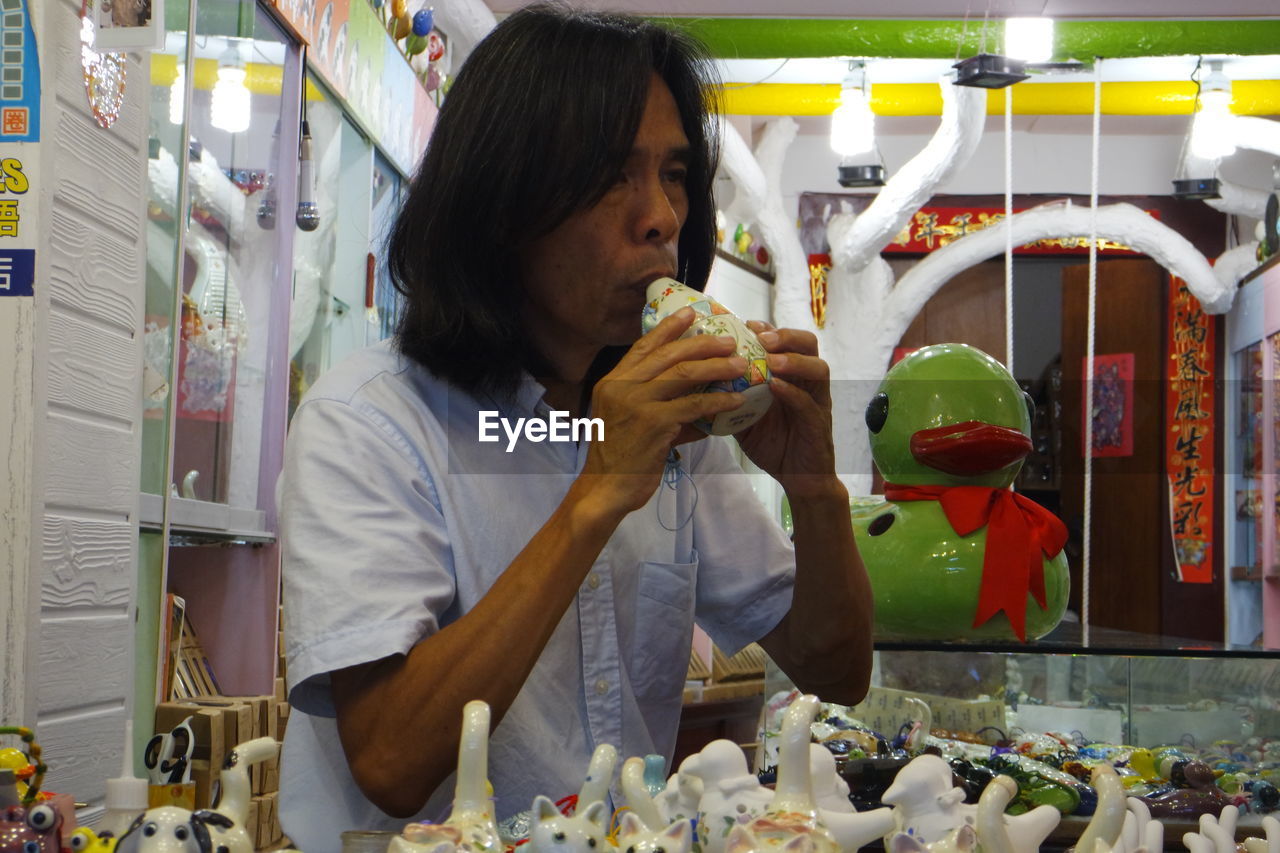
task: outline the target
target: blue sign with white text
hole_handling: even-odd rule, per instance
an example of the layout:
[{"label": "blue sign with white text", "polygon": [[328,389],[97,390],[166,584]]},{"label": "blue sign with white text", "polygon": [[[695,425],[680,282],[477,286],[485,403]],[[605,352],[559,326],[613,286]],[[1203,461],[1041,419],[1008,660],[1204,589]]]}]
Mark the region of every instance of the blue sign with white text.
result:
[{"label": "blue sign with white text", "polygon": [[0,249],[0,296],[34,296],[34,279],[35,249]]}]

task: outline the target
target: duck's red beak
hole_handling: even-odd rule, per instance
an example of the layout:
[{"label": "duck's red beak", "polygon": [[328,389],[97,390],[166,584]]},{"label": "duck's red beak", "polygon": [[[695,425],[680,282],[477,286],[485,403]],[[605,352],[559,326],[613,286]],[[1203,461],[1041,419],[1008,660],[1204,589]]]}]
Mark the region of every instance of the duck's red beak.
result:
[{"label": "duck's red beak", "polygon": [[910,449],[914,458],[922,464],[946,473],[959,476],[973,476],[997,471],[1025,457],[1032,449],[1031,439],[1018,430],[989,424],[979,421],[967,421],[961,423],[917,431],[910,438]]}]

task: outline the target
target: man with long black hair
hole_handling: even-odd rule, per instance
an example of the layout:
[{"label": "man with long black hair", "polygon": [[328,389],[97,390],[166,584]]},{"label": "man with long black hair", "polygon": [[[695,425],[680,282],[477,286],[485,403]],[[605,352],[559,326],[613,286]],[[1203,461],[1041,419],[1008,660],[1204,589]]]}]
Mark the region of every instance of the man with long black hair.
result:
[{"label": "man with long black hair", "polygon": [[[847,704],[864,696],[870,672],[871,592],[852,539],[846,493],[834,471],[828,372],[811,334],[759,326],[774,377],[770,412],[737,438],[744,452],[783,485],[794,515],[794,547],[753,493],[725,438],[707,438],[691,424],[739,405],[737,393],[697,393],[707,382],[740,376],[746,366],[729,340],[707,335],[681,339],[694,316],[685,308],[640,337],[646,285],[663,275],[704,287],[716,245],[712,185],[719,148],[707,107],[717,91],[702,47],[675,31],[633,18],[540,5],[512,14],[475,48],[449,93],[387,250],[390,269],[407,305],[395,339],[355,355],[320,379],[299,407],[290,433],[282,493],[286,643],[292,705],[282,768],[282,823],[292,839],[310,853],[335,848],[342,829],[400,828],[407,818],[438,820],[448,813],[463,704],[481,698],[493,708],[489,770],[499,819],[528,808],[535,793],[559,796],[578,790],[594,746],[610,742],[625,756],[673,752],[694,620],[728,653],[756,639],[801,688]],[[604,434],[550,442],[544,425],[557,416],[600,419]],[[484,424],[500,422],[508,432],[486,442]]]}]

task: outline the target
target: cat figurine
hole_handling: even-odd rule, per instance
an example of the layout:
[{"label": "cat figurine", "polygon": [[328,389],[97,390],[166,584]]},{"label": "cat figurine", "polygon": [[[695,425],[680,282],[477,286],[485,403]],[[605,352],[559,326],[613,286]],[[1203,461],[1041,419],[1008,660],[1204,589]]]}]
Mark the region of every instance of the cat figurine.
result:
[{"label": "cat figurine", "polygon": [[528,846],[529,853],[589,853],[605,850],[608,816],[604,801],[597,800],[569,816],[563,815],[549,798],[539,795],[533,801],[533,822],[530,832]]},{"label": "cat figurine", "polygon": [[626,853],[691,853],[693,840],[692,824],[689,819],[676,820],[664,829],[655,831],[648,828],[634,810],[622,812],[619,820],[617,836],[618,849]]}]

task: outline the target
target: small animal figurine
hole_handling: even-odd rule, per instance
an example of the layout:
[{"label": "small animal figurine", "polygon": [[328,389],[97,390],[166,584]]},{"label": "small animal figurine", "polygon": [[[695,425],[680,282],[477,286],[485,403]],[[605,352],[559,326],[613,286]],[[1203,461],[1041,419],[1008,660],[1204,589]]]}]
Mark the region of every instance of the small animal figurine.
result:
[{"label": "small animal figurine", "polygon": [[118,841],[111,832],[107,831],[100,835],[93,829],[88,827],[79,827],[71,833],[69,840],[69,846],[72,853],[113,853]]},{"label": "small animal figurine", "polygon": [[702,781],[702,794],[697,807],[695,827],[701,853],[724,853],[730,832],[735,826],[746,823],[764,814],[774,797],[774,792],[762,786],[756,776],[749,771],[743,750],[734,741],[719,739],[709,743],[699,752],[681,764],[681,773],[696,776]]},{"label": "small animal figurine", "polygon": [[785,712],[780,735],[778,772],[774,795],[764,815],[731,829],[726,846],[726,853],[757,853],[781,851],[788,853],[839,853],[841,847],[821,820],[819,811],[813,799],[809,760],[810,728],[820,704],[816,696],[805,694],[796,699]]},{"label": "small animal figurine", "polygon": [[28,807],[20,805],[10,805],[0,808],[0,853],[61,853],[61,817],[53,807],[46,803],[37,803]]},{"label": "small animal figurine", "polygon": [[529,853],[588,853],[595,850],[603,850],[606,840],[608,817],[604,801],[597,800],[569,816],[563,815],[549,798],[539,795],[533,801],[533,820],[528,843]]},{"label": "small animal figurine", "polygon": [[1199,760],[1189,760],[1180,768],[1188,786],[1141,798],[1150,810],[1153,816],[1159,818],[1188,818],[1197,819],[1202,815],[1220,813],[1224,808],[1235,804],[1235,799],[1216,786],[1213,770]]},{"label": "small animal figurine", "polygon": [[634,811],[624,811],[619,819],[619,826],[617,834],[618,848],[625,853],[691,853],[692,849],[693,834],[690,820],[683,819],[672,822],[668,827],[659,831],[650,830]]},{"label": "small animal figurine", "polygon": [[600,744],[594,751],[582,786],[577,796],[577,803],[572,813],[568,815],[561,813],[548,797],[536,796],[533,802],[533,823],[530,830],[529,843],[530,853],[583,853],[606,845],[610,812],[606,803],[617,757],[617,749],[610,744]]},{"label": "small animal figurine", "polygon": [[228,756],[221,775],[221,795],[213,809],[193,811],[174,806],[164,806],[150,809],[140,815],[118,841],[117,853],[207,853],[213,849],[222,853],[253,853],[256,836],[245,828],[252,794],[248,766],[268,759],[278,753],[279,743],[272,738],[262,737],[237,745]]},{"label": "small animal figurine", "polygon": [[399,836],[393,837],[388,846],[388,853],[452,853],[457,850],[467,853],[502,853],[505,847],[500,839],[487,783],[490,709],[486,702],[474,700],[464,706],[456,775],[455,796],[450,816],[441,824],[409,823]]},{"label": "small animal figurine", "polygon": [[701,777],[694,773],[685,771],[695,765],[697,753],[685,758],[680,767],[667,781],[663,790],[654,797],[654,802],[663,820],[668,822],[683,818],[696,818],[704,787]]},{"label": "small animal figurine", "polygon": [[[964,804],[965,789],[953,785],[951,766],[941,757],[926,753],[913,759],[903,768],[880,799],[887,805],[894,806],[895,833],[905,833],[928,845],[944,840],[953,831],[965,825],[976,826],[979,805]],[[1035,851],[1060,821],[1060,813],[1051,806],[1039,806],[1022,815],[1004,817],[1007,832],[1013,851]],[[888,846],[893,840],[892,834],[884,840]]]},{"label": "small animal figurine", "polygon": [[26,745],[26,751],[6,747],[0,769],[0,853],[60,853],[62,846],[62,817],[51,804],[40,802],[38,795],[47,767],[41,759],[42,751],[31,729],[21,726],[0,726],[0,734],[18,735]]},{"label": "small animal figurine", "polygon": [[941,344],[914,351],[889,370],[865,411],[873,458],[885,481],[885,500],[857,499],[851,512],[855,538],[873,587],[877,636],[945,640],[975,638],[1037,639],[1056,627],[1065,611],[1069,586],[1068,566],[1062,551],[1067,539],[1066,526],[1049,512],[1010,489],[1030,445],[1031,401],[999,361],[965,344]]},{"label": "small animal figurine", "polygon": [[767,362],[767,352],[753,331],[741,320],[709,296],[670,278],[659,278],[648,285],[646,293],[647,302],[642,312],[642,331],[648,332],[667,316],[686,306],[691,306],[698,316],[682,337],[706,334],[729,336],[737,340],[736,353],[747,361],[747,368],[743,375],[732,380],[714,382],[704,387],[704,391],[739,391],[746,400],[738,409],[716,415],[713,420],[694,422],[701,429],[715,435],[726,435],[738,432],[754,423],[767,411],[772,401],[772,393],[767,387],[772,378]]}]

